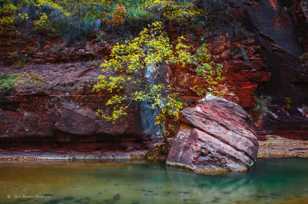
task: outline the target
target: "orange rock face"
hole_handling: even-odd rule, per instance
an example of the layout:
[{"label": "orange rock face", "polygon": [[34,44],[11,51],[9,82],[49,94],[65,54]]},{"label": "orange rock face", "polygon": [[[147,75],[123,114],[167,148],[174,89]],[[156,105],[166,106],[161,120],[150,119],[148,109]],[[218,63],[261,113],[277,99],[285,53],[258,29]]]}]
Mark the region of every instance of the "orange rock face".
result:
[{"label": "orange rock face", "polygon": [[[270,79],[270,74],[266,70],[266,66],[262,57],[261,57],[259,48],[257,44],[254,39],[231,40],[226,36],[221,36],[212,44],[210,44],[212,50],[216,50],[215,56],[218,62],[224,65],[224,69],[226,80],[226,84],[227,86],[233,94],[226,97],[231,100],[235,101],[245,108],[253,108],[255,105],[255,92],[260,84]],[[216,47],[223,48],[225,49],[218,49],[221,52],[217,52]]]},{"label": "orange rock face", "polygon": [[[216,87],[219,91],[223,93],[224,97],[238,103],[246,109],[252,109],[255,105],[255,92],[259,85],[269,80],[270,78],[270,73],[266,71],[266,66],[264,60],[260,54],[260,50],[256,42],[253,38],[238,40],[232,40],[226,35],[221,35],[214,38],[207,40],[209,48],[215,62],[223,65],[224,81]],[[194,70],[192,69],[174,66],[172,68],[172,77],[173,81],[171,82],[181,94],[183,99],[187,101],[197,100],[203,97],[206,93],[207,81],[203,78],[196,75]]]}]

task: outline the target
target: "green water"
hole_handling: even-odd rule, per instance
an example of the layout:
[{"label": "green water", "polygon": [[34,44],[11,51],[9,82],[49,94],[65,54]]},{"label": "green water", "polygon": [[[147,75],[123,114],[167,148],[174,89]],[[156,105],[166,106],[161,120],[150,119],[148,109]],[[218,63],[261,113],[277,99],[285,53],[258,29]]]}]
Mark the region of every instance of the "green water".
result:
[{"label": "green water", "polygon": [[83,163],[79,162],[67,163],[36,164],[26,163],[10,163],[0,164],[0,204],[153,204],[197,204],[201,203],[212,204],[253,204],[282,203],[303,204],[308,203],[308,160],[292,159],[288,160],[276,160],[258,161],[256,167],[247,174],[235,174],[224,176],[204,176],[196,175],[187,171],[173,168],[167,168],[162,165],[144,164],[102,163]]}]

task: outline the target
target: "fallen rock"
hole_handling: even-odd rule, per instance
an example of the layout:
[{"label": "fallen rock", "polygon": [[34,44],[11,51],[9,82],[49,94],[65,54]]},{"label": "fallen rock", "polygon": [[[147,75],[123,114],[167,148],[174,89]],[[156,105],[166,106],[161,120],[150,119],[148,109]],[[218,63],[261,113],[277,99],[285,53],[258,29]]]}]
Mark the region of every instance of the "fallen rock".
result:
[{"label": "fallen rock", "polygon": [[247,171],[253,165],[256,160],[258,149],[258,143],[252,122],[248,114],[238,105],[222,98],[211,96],[207,96],[203,102],[193,107],[184,109],[183,114],[184,119],[180,129],[176,137],[172,143],[168,157],[167,164],[174,166],[178,166],[187,168],[197,173],[206,174],[218,174],[230,172],[240,172]]}]

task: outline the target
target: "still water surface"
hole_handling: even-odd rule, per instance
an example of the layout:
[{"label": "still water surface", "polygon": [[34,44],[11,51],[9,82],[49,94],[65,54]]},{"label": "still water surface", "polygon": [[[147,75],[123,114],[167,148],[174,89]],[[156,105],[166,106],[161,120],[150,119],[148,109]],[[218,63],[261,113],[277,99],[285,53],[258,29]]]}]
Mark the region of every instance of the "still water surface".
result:
[{"label": "still water surface", "polygon": [[22,163],[0,163],[0,204],[200,204],[296,204],[308,204],[308,160],[296,159],[287,160],[272,160],[258,161],[256,167],[246,174],[235,174],[224,176],[204,176],[196,175],[187,171],[173,168],[167,168],[162,165],[148,164],[102,163],[87,163],[81,162],[44,164]]}]

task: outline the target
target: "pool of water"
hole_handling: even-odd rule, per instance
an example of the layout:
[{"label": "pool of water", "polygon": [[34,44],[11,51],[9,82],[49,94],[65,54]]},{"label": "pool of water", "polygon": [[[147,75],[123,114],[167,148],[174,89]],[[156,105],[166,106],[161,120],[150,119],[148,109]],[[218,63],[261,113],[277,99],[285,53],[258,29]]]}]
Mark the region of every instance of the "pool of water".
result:
[{"label": "pool of water", "polygon": [[286,160],[270,160],[258,161],[256,167],[246,174],[235,174],[223,176],[200,176],[184,170],[173,168],[167,168],[162,165],[148,164],[102,163],[73,162],[69,163],[4,163],[0,164],[0,204],[197,204],[201,203],[212,204],[279,204],[303,204],[308,203],[308,160],[294,159]]}]

